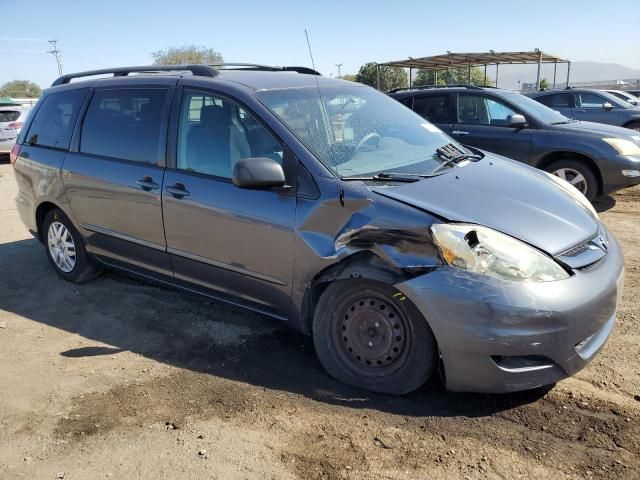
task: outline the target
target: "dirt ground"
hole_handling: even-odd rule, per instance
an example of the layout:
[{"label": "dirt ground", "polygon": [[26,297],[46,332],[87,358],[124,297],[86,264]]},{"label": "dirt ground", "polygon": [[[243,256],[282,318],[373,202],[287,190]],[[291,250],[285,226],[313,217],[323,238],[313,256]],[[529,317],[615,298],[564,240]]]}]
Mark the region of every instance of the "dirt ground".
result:
[{"label": "dirt ground", "polygon": [[626,252],[626,288],[615,331],[603,351],[584,371],[549,390],[506,395],[447,394],[436,379],[414,394],[400,398],[375,395],[349,388],[330,379],[317,363],[311,341],[272,320],[199,297],[139,282],[112,272],[79,287],[60,280],[48,264],[42,246],[25,230],[14,208],[15,182],[10,164],[0,162],[0,479],[92,479],[96,478],[257,479],[449,479],[539,479],[640,478],[640,257],[640,187],[626,190],[599,204],[602,218],[620,240]]}]

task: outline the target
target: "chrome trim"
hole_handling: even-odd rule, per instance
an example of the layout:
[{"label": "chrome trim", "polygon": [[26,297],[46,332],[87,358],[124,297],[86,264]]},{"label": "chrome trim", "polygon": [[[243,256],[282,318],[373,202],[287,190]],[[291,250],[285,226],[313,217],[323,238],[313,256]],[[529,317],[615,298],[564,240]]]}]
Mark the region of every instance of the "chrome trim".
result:
[{"label": "chrome trim", "polygon": [[170,247],[167,248],[167,252],[184,258],[206,264],[223,269],[238,273],[271,283],[279,285],[286,286],[287,283],[278,278],[256,272],[250,270],[207,258],[177,249]]},{"label": "chrome trim", "polygon": [[102,234],[147,247],[157,250],[165,252],[167,246],[158,244],[132,236],[114,231],[106,228],[90,224],[82,224],[83,228],[92,232]]}]

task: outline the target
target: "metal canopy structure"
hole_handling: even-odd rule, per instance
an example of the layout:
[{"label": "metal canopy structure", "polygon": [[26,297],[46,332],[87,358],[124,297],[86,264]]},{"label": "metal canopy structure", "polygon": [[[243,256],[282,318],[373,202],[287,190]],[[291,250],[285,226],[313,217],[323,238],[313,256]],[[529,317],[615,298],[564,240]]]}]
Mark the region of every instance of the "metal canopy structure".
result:
[{"label": "metal canopy structure", "polygon": [[427,57],[417,58],[410,57],[405,60],[400,60],[377,64],[378,90],[380,86],[380,66],[409,68],[410,72],[409,78],[411,87],[413,69],[434,71],[434,84],[437,83],[438,72],[464,67],[468,68],[468,79],[471,84],[471,71],[472,67],[484,66],[484,84],[487,80],[487,66],[495,64],[496,72],[496,86],[498,86],[499,64],[538,64],[536,88],[540,89],[541,71],[542,64],[554,63],[554,74],[553,87],[556,83],[557,63],[568,65],[567,71],[566,86],[569,86],[570,70],[571,61],[535,49],[534,51],[516,52],[496,52],[492,50],[482,53],[458,53],[448,52],[444,54]]}]

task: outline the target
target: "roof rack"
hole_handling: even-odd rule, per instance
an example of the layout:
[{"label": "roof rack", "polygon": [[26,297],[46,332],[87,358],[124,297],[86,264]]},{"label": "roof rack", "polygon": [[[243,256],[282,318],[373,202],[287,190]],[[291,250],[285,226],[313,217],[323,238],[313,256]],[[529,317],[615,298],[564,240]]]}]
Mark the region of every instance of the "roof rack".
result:
[{"label": "roof rack", "polygon": [[67,84],[73,79],[98,75],[113,74],[114,77],[127,76],[131,73],[145,72],[149,73],[165,71],[190,71],[193,75],[198,76],[213,77],[217,75],[217,70],[207,65],[159,65],[143,66],[123,67],[103,69],[80,72],[72,74],[62,75],[53,82],[52,86]]},{"label": "roof rack", "polygon": [[301,74],[322,75],[317,71],[308,67],[290,66],[271,66],[248,63],[215,63],[206,65],[197,64],[179,65],[156,65],[144,66],[122,67],[94,70],[62,75],[53,82],[51,86],[56,86],[70,83],[71,79],[100,75],[113,74],[114,77],[127,76],[132,73],[151,73],[168,71],[190,71],[194,76],[213,77],[217,75],[221,69],[226,69],[230,70],[237,69],[257,71],[293,71]]},{"label": "roof rack", "polygon": [[296,66],[273,66],[249,63],[215,63],[207,65],[217,69],[236,70],[267,71],[291,71],[303,74],[321,75],[319,72],[311,68]]},{"label": "roof rack", "polygon": [[427,89],[452,88],[465,88],[473,90],[481,90],[484,88],[497,88],[492,86],[487,86],[467,84],[446,84],[444,85],[427,85],[407,87],[403,87],[390,90],[386,93],[394,93],[402,91],[420,90]]}]

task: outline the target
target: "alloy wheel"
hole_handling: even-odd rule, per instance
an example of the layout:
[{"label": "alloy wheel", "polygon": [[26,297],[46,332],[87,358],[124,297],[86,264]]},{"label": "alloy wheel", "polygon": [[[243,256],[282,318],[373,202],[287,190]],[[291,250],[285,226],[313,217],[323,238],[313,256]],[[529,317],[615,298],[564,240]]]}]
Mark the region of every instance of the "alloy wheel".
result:
[{"label": "alloy wheel", "polygon": [[55,221],[50,224],[48,232],[48,246],[51,257],[56,265],[62,272],[67,273],[71,272],[75,268],[76,262],[76,247],[72,236],[68,229],[61,222]]},{"label": "alloy wheel", "polygon": [[584,195],[586,196],[588,187],[587,181],[584,175],[578,171],[574,169],[570,168],[561,168],[552,172],[552,174],[566,181],[580,191]]}]

